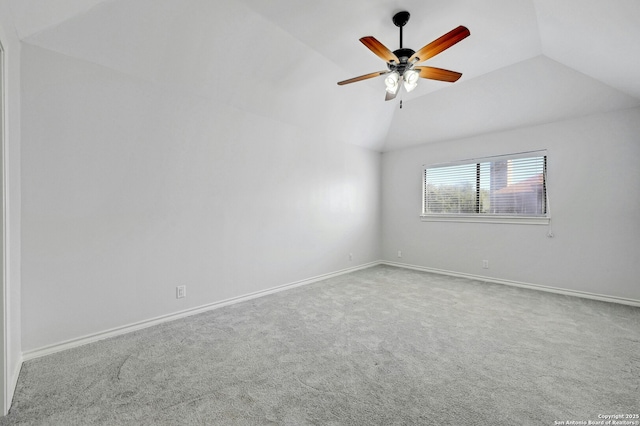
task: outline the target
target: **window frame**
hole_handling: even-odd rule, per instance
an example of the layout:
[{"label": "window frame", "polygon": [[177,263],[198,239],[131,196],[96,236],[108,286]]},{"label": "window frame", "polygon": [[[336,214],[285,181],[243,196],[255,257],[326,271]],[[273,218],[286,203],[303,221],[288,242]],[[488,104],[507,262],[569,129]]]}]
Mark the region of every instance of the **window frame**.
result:
[{"label": "window frame", "polygon": [[[548,154],[547,150],[537,150],[524,152],[462,160],[444,163],[426,164],[422,166],[421,186],[422,200],[420,219],[424,222],[464,222],[487,223],[515,224],[538,225],[549,225],[551,218],[551,213],[549,200],[548,181]],[[542,215],[518,215],[482,213],[426,213],[426,171],[430,168],[449,167],[476,164],[476,187],[479,188],[480,172],[480,164],[482,163],[529,158],[533,157],[544,157],[543,176],[543,183],[545,200],[545,213]],[[479,192],[476,188],[476,209],[479,212]]]}]

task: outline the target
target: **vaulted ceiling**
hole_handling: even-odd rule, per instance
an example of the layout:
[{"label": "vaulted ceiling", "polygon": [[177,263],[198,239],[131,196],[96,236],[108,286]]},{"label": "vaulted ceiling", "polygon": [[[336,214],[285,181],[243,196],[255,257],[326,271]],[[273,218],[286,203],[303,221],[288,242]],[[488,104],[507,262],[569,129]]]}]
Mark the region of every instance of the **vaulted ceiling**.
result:
[{"label": "vaulted ceiling", "polygon": [[[483,2],[471,0],[426,1],[420,0],[327,0],[312,2],[289,0],[243,0],[235,1],[187,0],[0,0],[9,2],[18,35],[23,42],[99,65],[120,73],[197,96],[203,96],[236,108],[323,134],[328,137],[382,151],[549,122],[640,105],[640,2],[634,0],[495,0]],[[393,101],[385,102],[382,77],[338,87],[335,82],[385,68],[385,64],[357,40],[371,34],[392,50],[399,47],[398,29],[390,19],[399,10],[408,10],[412,15],[404,31],[404,46],[416,50],[460,24],[470,28],[471,36],[424,64],[463,72],[462,78],[454,84],[421,79],[418,88],[409,94],[403,93]]]}]

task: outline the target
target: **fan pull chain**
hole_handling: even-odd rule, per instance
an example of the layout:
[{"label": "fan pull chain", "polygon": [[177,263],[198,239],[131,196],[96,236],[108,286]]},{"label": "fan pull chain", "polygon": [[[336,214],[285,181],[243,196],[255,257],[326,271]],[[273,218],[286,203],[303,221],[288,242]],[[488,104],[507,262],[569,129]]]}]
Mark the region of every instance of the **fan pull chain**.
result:
[{"label": "fan pull chain", "polygon": [[402,100],[400,100],[400,109],[402,109]]}]

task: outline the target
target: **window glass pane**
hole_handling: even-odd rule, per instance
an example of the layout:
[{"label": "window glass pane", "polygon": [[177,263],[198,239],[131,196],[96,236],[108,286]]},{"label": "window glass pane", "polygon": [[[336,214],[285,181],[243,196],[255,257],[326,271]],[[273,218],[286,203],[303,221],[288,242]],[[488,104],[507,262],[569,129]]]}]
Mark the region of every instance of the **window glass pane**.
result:
[{"label": "window glass pane", "polygon": [[489,179],[489,190],[488,197],[484,197],[482,211],[486,213],[504,215],[545,215],[545,205],[546,198],[544,182],[544,157],[535,157],[494,162],[488,163]]},{"label": "window glass pane", "polygon": [[426,205],[428,213],[474,213],[476,208],[476,164],[466,164],[456,166],[432,168],[426,170]]},{"label": "window glass pane", "polygon": [[526,157],[522,155],[504,156],[467,163],[426,167],[424,171],[423,194],[424,199],[423,214],[472,214],[510,216],[543,216],[547,214],[545,173],[546,169],[546,155]]}]

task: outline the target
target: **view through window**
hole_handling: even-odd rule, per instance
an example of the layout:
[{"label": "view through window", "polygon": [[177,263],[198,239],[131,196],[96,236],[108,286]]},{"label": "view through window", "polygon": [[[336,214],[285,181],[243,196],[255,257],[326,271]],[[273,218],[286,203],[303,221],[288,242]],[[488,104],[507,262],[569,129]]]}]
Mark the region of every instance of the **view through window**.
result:
[{"label": "view through window", "polygon": [[546,152],[531,152],[427,166],[425,166],[423,176],[423,216],[452,215],[527,217],[548,217],[547,182],[546,176],[547,160]]}]

